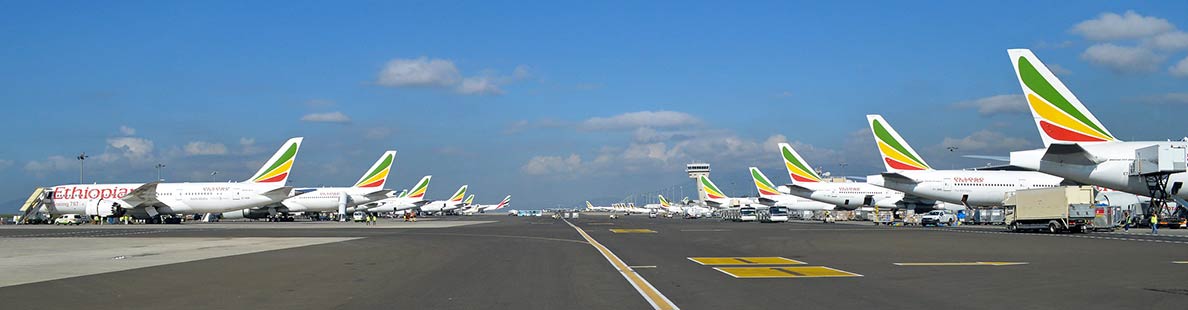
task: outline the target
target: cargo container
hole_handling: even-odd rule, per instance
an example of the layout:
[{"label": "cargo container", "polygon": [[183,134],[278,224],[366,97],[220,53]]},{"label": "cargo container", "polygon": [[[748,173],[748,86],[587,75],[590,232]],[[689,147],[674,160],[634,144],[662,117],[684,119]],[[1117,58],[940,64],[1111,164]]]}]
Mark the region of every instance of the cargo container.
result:
[{"label": "cargo container", "polygon": [[1007,194],[1004,200],[1005,212],[1005,219],[1008,229],[1013,231],[1040,230],[1052,233],[1067,232],[1088,232],[1092,227],[1096,211],[1094,199],[1096,193],[1092,186],[1064,186],[1060,187],[1020,190]]}]

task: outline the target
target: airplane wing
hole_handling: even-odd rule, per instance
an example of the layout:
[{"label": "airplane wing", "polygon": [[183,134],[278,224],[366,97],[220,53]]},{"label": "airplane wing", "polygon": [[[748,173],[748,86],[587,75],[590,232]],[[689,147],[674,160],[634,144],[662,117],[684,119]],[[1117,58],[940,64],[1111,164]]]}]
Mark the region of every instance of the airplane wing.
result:
[{"label": "airplane wing", "polygon": [[1009,156],[1001,156],[981,155],[964,155],[961,157],[976,159],[980,159],[997,161],[1004,162],[1010,162],[1010,160]]},{"label": "airplane wing", "polygon": [[893,180],[897,182],[904,183],[919,183],[919,181],[913,179],[907,176],[897,172],[885,172],[880,174],[885,178],[883,179]]},{"label": "airplane wing", "polygon": [[845,179],[861,182],[865,182],[867,179],[867,177],[863,176],[846,176]]},{"label": "airplane wing", "polygon": [[123,201],[129,205],[135,206],[159,202],[156,198],[157,193],[156,190],[157,186],[162,182],[159,181],[154,181],[142,185],[120,198]]},{"label": "airplane wing", "polygon": [[364,196],[374,200],[382,199],[389,196],[386,196],[393,191],[391,190],[386,189],[382,189],[363,194],[362,196]]},{"label": "airplane wing", "polygon": [[777,201],[769,198],[763,197],[759,197],[758,200],[761,204],[768,205],[770,206],[776,204]]},{"label": "airplane wing", "polygon": [[1042,158],[1043,161],[1055,162],[1068,164],[1081,165],[1095,165],[1102,162],[1102,160],[1091,154],[1078,144],[1064,144],[1052,143],[1046,150]]}]

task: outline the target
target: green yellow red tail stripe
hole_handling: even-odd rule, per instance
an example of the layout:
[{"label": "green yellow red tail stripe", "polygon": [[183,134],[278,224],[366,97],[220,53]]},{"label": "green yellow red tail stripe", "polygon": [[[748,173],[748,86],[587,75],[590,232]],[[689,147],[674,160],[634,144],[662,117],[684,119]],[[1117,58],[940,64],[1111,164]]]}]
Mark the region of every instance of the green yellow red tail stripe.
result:
[{"label": "green yellow red tail stripe", "polygon": [[902,170],[931,170],[930,166],[923,161],[922,159],[882,117],[878,115],[868,115],[867,117],[878,148],[889,171]]},{"label": "green yellow red tail stripe", "polygon": [[1046,145],[1055,142],[1074,143],[1118,141],[1088,110],[1056,76],[1028,49],[1013,49],[1008,51],[1015,65],[1016,73],[1030,109]]},{"label": "green yellow red tail stripe", "polygon": [[821,182],[821,178],[791,146],[790,144],[784,143],[780,143],[781,156],[791,179],[795,182]]},{"label": "green yellow red tail stripe", "polygon": [[702,186],[705,191],[708,198],[713,199],[723,199],[727,197],[723,192],[719,190],[717,186],[713,184],[714,183],[707,178],[709,177],[702,176],[699,181],[700,181]]},{"label": "green yellow red tail stripe", "polygon": [[284,183],[288,177],[303,137],[297,137],[288,140],[273,156],[249,181],[256,183]]},{"label": "green yellow red tail stripe", "polygon": [[408,193],[405,197],[412,198],[423,198],[427,190],[427,187],[431,179],[432,175],[427,175],[422,178]]},{"label": "green yellow red tail stripe", "polygon": [[761,196],[765,196],[780,195],[776,187],[757,167],[750,167],[749,169],[756,187],[758,191]]},{"label": "green yellow red tail stripe", "polygon": [[365,173],[355,185],[355,187],[370,188],[381,188],[385,183],[390,171],[391,166],[393,162],[396,151],[387,151],[382,155],[366,174]]}]

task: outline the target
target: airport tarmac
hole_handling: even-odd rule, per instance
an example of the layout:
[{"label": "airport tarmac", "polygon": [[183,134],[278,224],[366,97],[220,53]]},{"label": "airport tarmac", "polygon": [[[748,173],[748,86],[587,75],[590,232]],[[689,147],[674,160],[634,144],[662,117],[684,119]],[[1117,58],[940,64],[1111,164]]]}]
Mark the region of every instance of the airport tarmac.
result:
[{"label": "airport tarmac", "polygon": [[896,308],[951,307],[985,309],[1117,308],[1182,309],[1188,300],[1188,231],[1163,229],[1158,237],[1137,229],[1130,232],[1055,235],[1005,232],[1001,227],[886,227],[860,223],[732,223],[715,220],[651,219],[639,215],[613,219],[594,214],[570,220],[535,217],[476,216],[407,223],[387,219],[373,228],[355,223],[243,223],[53,227],[0,226],[0,275],[21,275],[25,282],[0,283],[0,302],[15,309],[85,307],[95,309],[158,308],[164,306],[180,309],[235,308],[280,309],[304,308],[589,309],[642,309],[672,305],[686,309],[761,308]]}]

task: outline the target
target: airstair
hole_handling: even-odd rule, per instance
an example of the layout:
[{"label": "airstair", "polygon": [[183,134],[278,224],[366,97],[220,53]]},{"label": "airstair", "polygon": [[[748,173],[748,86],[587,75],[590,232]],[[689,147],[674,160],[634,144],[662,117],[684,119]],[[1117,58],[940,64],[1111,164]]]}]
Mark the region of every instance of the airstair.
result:
[{"label": "airstair", "polygon": [[36,188],[34,191],[20,209],[20,216],[18,224],[23,224],[28,222],[30,216],[38,212],[44,206],[49,204],[50,197],[46,197],[46,194],[53,193],[46,188]]},{"label": "airstair", "polygon": [[[1148,223],[1144,220],[1152,214],[1156,214],[1166,222],[1176,222],[1181,224],[1188,219],[1188,202],[1177,196],[1183,185],[1178,182],[1169,188],[1169,182],[1170,174],[1188,172],[1188,153],[1185,148],[1163,143],[1136,149],[1135,158],[1131,167],[1131,175],[1141,177],[1148,189],[1151,200],[1149,208],[1144,211],[1144,219],[1138,223]],[[1168,200],[1176,203],[1176,209],[1168,209]]]}]

